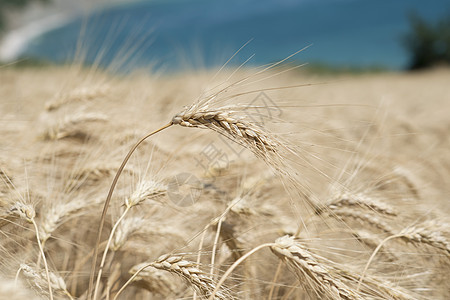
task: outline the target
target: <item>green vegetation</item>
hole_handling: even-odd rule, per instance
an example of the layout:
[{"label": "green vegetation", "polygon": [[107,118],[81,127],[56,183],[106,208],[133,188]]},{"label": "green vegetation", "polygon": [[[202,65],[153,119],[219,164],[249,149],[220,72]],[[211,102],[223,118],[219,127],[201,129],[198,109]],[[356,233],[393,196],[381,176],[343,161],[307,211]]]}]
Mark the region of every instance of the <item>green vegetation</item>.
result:
[{"label": "green vegetation", "polygon": [[35,2],[50,2],[50,0],[0,0],[0,33],[4,28],[6,24],[5,21],[5,15],[7,11],[15,10],[24,8],[24,7],[30,3]]},{"label": "green vegetation", "polygon": [[337,65],[320,62],[309,63],[299,70],[306,70],[308,73],[322,75],[330,75],[349,74],[354,75],[370,73],[378,73],[390,71],[388,67],[381,65],[359,66],[355,66],[347,65],[349,66],[341,65]]},{"label": "green vegetation", "polygon": [[402,40],[405,47],[411,55],[411,60],[409,65],[409,69],[413,70],[431,67],[438,65],[450,65],[450,14],[433,24],[428,23],[422,18],[414,13],[409,16],[410,22],[411,30],[408,34],[404,35]]}]

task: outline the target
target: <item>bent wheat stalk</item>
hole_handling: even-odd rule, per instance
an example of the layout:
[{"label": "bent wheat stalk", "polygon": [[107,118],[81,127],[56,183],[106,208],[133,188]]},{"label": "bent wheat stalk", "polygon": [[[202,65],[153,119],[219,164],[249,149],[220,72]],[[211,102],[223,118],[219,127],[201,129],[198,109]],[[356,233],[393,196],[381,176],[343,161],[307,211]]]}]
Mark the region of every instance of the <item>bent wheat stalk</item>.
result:
[{"label": "bent wheat stalk", "polygon": [[120,176],[127,163],[131,156],[138,146],[148,138],[157,133],[173,125],[173,123],[171,122],[141,138],[129,151],[118,170],[114,178],[109,191],[106,199],[104,205],[101,217],[98,231],[97,238],[94,250],[93,261],[90,274],[88,290],[88,300],[92,299],[92,290],[94,281],[94,277],[96,269],[97,258],[101,235],[110,201],[114,190]]},{"label": "bent wheat stalk", "polygon": [[[234,115],[235,111],[230,108],[224,108],[212,110],[208,108],[208,102],[201,105],[196,103],[187,108],[182,112],[176,115],[169,123],[144,137],[133,146],[123,161],[114,178],[104,205],[99,227],[89,282],[88,295],[88,299],[90,300],[92,296],[92,290],[97,261],[98,247],[108,207],[114,190],[121,173],[132,154],[142,142],[151,136],[173,125],[179,125],[186,127],[207,128],[215,131],[223,135],[231,140],[252,151],[258,157],[270,164],[272,158],[278,155],[277,148],[282,146],[282,144],[272,139],[266,134],[256,125]],[[96,299],[94,294],[94,300]]]},{"label": "bent wheat stalk", "polygon": [[237,266],[239,266],[242,262],[255,253],[262,249],[268,247],[272,247],[276,245],[273,243],[266,243],[258,246],[254,248],[248,252],[239,259],[234,262],[228,269],[224,274],[217,284],[215,288],[208,299],[210,300],[214,300],[221,287],[226,280],[231,274]]},{"label": "bent wheat stalk", "polygon": [[120,217],[116,222],[113,227],[110,234],[105,250],[103,254],[98,273],[96,283],[94,290],[94,299],[98,298],[97,297],[98,291],[100,284],[101,277],[104,266],[109,248],[115,233],[120,223],[127,214],[129,211],[131,207],[127,206],[125,210]]}]

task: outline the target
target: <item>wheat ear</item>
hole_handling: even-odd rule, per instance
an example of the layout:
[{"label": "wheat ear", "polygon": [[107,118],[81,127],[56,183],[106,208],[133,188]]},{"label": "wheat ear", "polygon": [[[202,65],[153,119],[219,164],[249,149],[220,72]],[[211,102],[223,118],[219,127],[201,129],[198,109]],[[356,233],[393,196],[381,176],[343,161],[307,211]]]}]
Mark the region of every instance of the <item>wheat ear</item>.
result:
[{"label": "wheat ear", "polygon": [[278,257],[289,265],[292,266],[301,281],[307,282],[313,285],[313,290],[318,291],[329,299],[343,299],[347,300],[362,299],[362,297],[353,291],[335,276],[332,276],[330,271],[326,266],[315,259],[308,250],[307,250],[298,243],[297,244],[292,236],[284,236],[277,239],[271,249]]},{"label": "wheat ear", "polygon": [[363,194],[342,193],[335,197],[330,202],[326,203],[324,207],[320,207],[316,209],[315,213],[319,215],[328,209],[332,210],[336,210],[342,208],[348,208],[352,207],[369,209],[371,211],[390,216],[396,216],[397,212],[391,207],[385,203],[377,199],[375,199]]},{"label": "wheat ear", "polygon": [[431,231],[431,228],[438,229],[440,228],[434,220],[425,223],[421,226],[414,226],[406,228],[399,233],[390,236],[383,240],[377,247],[373,252],[367,263],[361,276],[359,280],[357,289],[359,289],[361,284],[370,265],[376,255],[384,244],[393,239],[397,238],[401,238],[409,242],[416,243],[427,244],[438,249],[445,251],[449,256],[450,252],[450,245],[446,239],[442,236],[441,236],[439,231],[435,230]]},{"label": "wheat ear", "polygon": [[[125,284],[119,291],[114,300],[116,300],[118,296],[131,281],[132,281],[145,269],[149,267],[169,272],[181,277],[193,287],[193,289],[204,297],[210,299],[218,299],[220,300],[233,299],[233,297],[227,293],[224,289],[220,290],[220,286],[216,285],[210,274],[205,273],[198,268],[198,263],[185,260],[182,256],[180,256],[165,254],[153,262],[140,264],[139,266],[141,266]],[[138,266],[133,267],[135,270]]]},{"label": "wheat ear", "polygon": [[[175,274],[181,277],[185,280],[190,283],[193,288],[205,298],[209,297],[213,297],[212,292],[216,290],[217,286],[214,281],[211,277],[211,275],[206,273],[202,271],[197,267],[197,263],[185,260],[180,256],[162,255],[158,260],[154,262],[151,266],[157,269],[164,270]],[[218,290],[215,294],[213,299],[231,299],[232,297],[226,293],[224,289]]]},{"label": "wheat ear", "polygon": [[173,124],[185,127],[207,128],[215,131],[223,135],[233,141],[251,150],[256,155],[268,161],[268,153],[277,153],[277,148],[282,145],[263,132],[259,126],[233,115],[234,111],[230,110],[202,110],[201,108],[192,112],[193,108],[187,110],[176,115],[172,120]]},{"label": "wheat ear", "polygon": [[446,254],[450,256],[450,244],[448,240],[441,234],[443,228],[449,228],[449,224],[438,224],[435,220],[431,220],[421,225],[410,227],[403,230],[399,234],[403,240],[414,243],[419,244],[426,244],[438,249],[446,252]]},{"label": "wheat ear", "polygon": [[80,87],[73,90],[67,93],[57,95],[52,99],[45,103],[45,110],[50,111],[56,110],[62,106],[69,103],[73,102],[86,101],[90,101],[94,99],[106,96],[109,89],[109,86],[95,86],[91,87]]},{"label": "wheat ear", "polygon": [[341,208],[340,209],[336,209],[329,215],[335,218],[338,218],[344,221],[349,218],[352,219],[357,220],[364,224],[367,224],[380,230],[388,234],[393,234],[395,231],[390,225],[383,221],[374,214],[366,213],[349,209]]},{"label": "wheat ear", "polygon": [[106,122],[108,119],[106,115],[97,113],[77,113],[66,117],[62,120],[46,129],[46,130],[43,134],[43,138],[47,140],[57,140],[76,135],[80,131],[77,131],[75,126],[81,123],[92,122]]},{"label": "wheat ear", "polygon": [[50,300],[53,300],[52,286],[47,262],[39,234],[39,230],[37,224],[35,220],[36,213],[34,208],[30,205],[24,204],[20,202],[16,202],[14,206],[10,209],[10,211],[17,214],[28,222],[33,224],[39,249],[43,259],[47,280],[49,292]]},{"label": "wheat ear", "polygon": [[103,255],[100,265],[96,283],[94,290],[94,300],[97,298],[97,294],[104,265],[106,260],[107,254],[113,240],[114,235],[117,229],[121,222],[125,217],[132,207],[138,205],[145,200],[160,196],[166,191],[164,186],[158,182],[151,180],[144,180],[139,183],[135,191],[131,195],[131,196],[126,198],[125,201],[126,208],[114,225],[109,236]]},{"label": "wheat ear", "polygon": [[[172,275],[163,270],[153,268],[149,268],[148,262],[147,263],[139,264],[132,267],[129,272],[131,275],[137,273],[138,276],[133,277],[132,281],[138,284],[138,286],[143,288],[153,293],[159,294],[162,296],[167,295],[171,293],[175,293],[177,289],[177,285],[174,281]],[[140,271],[139,270],[143,267],[145,268]]]},{"label": "wheat ear", "polygon": [[[34,285],[43,291],[43,287],[47,282],[47,278],[45,273],[38,271],[38,268],[33,268],[33,266],[26,264],[20,264],[20,270],[23,271],[24,275],[29,278],[33,280]],[[54,272],[49,272],[49,277],[51,286],[55,291],[65,295],[72,300],[74,299],[72,295],[68,292],[66,284],[63,278],[57,274],[53,273]]]}]

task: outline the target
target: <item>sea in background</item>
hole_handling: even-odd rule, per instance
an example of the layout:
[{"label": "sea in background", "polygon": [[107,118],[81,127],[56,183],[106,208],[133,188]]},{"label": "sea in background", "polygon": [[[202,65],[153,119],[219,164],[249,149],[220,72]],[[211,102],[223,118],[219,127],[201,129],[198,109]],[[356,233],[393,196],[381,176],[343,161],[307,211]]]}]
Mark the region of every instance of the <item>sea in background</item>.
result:
[{"label": "sea in background", "polygon": [[409,31],[408,14],[414,12],[426,20],[432,22],[450,15],[450,0],[305,0],[301,1],[287,0],[215,0],[174,0],[168,1],[149,1],[126,3],[103,8],[82,16],[78,16],[29,40],[17,56],[27,57],[61,63],[79,61],[121,71],[126,71],[138,68],[149,68],[165,71],[216,66],[222,65],[245,44],[251,41],[233,57],[232,64],[238,65],[250,58],[248,64],[258,65],[270,63],[284,58],[309,45],[309,47],[292,58],[297,63],[321,63],[330,65],[361,68],[378,66],[390,69],[404,69],[408,63],[408,55],[401,43],[402,35]]}]

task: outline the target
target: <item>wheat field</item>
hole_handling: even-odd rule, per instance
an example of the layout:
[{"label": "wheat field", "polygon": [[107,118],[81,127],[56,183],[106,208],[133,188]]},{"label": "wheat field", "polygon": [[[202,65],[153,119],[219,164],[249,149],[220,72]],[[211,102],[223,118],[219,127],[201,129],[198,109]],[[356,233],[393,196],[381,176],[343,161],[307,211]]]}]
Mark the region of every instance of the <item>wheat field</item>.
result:
[{"label": "wheat field", "polygon": [[[0,263],[0,299],[13,299],[450,299],[450,228],[448,224],[450,208],[450,69],[440,69],[419,73],[386,73],[351,75],[319,75],[275,64],[270,67],[192,71],[169,76],[139,72],[124,75],[75,65],[65,66],[25,67],[4,66],[0,68]],[[113,179],[131,148],[143,137],[163,126],[168,127],[141,142],[129,158],[108,198]],[[102,224],[102,213],[107,197],[110,201]]]}]

